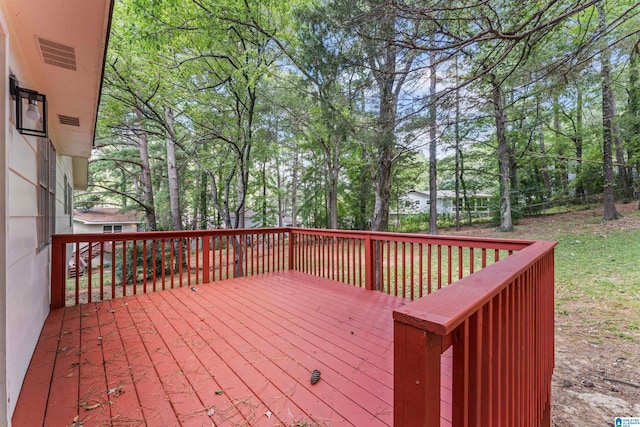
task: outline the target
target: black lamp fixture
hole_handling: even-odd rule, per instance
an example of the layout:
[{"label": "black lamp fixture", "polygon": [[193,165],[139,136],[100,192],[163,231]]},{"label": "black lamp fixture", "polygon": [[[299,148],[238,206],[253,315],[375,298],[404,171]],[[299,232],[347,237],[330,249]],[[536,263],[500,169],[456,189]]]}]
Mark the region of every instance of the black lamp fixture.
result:
[{"label": "black lamp fixture", "polygon": [[15,76],[11,73],[10,78],[10,92],[11,96],[15,101],[16,107],[15,111],[16,127],[19,133],[33,136],[48,137],[47,114],[47,106],[46,95],[38,93],[37,91],[20,87]]}]

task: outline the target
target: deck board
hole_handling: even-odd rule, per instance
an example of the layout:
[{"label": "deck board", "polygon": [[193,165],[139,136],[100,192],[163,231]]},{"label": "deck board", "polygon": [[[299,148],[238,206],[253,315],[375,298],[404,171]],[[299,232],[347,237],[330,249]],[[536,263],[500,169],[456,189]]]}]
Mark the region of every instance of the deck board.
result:
[{"label": "deck board", "polygon": [[[56,310],[49,315],[31,363],[13,418],[14,426],[71,425],[76,415],[84,426],[122,425],[195,426],[274,426],[307,422],[320,426],[389,426],[393,424],[393,310],[405,304],[406,300],[295,272],[287,271],[193,286]],[[446,358],[443,363],[443,424],[451,419],[451,392],[450,363]],[[313,386],[309,381],[313,369],[321,370],[321,380]]]}]

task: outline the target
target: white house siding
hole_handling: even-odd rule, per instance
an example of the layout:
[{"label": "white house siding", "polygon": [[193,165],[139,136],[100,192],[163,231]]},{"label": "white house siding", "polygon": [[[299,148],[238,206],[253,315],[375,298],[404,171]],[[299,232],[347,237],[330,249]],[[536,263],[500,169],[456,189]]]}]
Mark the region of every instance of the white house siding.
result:
[{"label": "white house siding", "polygon": [[7,263],[7,246],[6,242],[7,228],[7,195],[8,191],[7,178],[7,166],[8,148],[6,142],[6,135],[8,131],[8,101],[7,97],[8,87],[7,79],[8,59],[8,41],[6,35],[6,24],[1,9],[0,12],[0,425],[11,422],[7,419],[7,385],[6,342],[6,314],[7,302],[6,287],[8,274]]},{"label": "white house siding", "polygon": [[[2,187],[0,197],[0,253],[2,266],[0,272],[0,345],[0,380],[7,386],[0,391],[0,414],[4,419],[0,419],[0,425],[11,424],[11,418],[32,354],[49,311],[49,271],[50,245],[38,251],[37,222],[37,141],[36,137],[21,135],[15,128],[13,102],[8,95],[9,71],[13,72],[25,87],[34,87],[29,80],[29,73],[23,67],[19,49],[11,39],[11,29],[7,25],[4,13],[0,6],[0,91],[2,122],[0,130],[0,183]],[[73,183],[71,158],[57,155],[56,216],[56,233],[70,232],[69,215],[64,215],[64,175]]]}]

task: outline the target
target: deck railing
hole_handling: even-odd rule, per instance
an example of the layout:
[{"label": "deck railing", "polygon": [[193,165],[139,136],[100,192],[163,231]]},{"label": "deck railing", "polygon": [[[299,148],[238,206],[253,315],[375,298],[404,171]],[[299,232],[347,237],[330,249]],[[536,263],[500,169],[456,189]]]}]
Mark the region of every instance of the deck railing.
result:
[{"label": "deck railing", "polygon": [[551,377],[554,364],[554,263],[552,242],[535,242],[510,257],[425,298],[413,302],[394,312],[394,426],[418,425],[429,426],[440,425],[442,378],[442,353],[453,351],[452,380],[452,399],[451,422],[455,426],[550,426]]},{"label": "deck railing", "polygon": [[[550,425],[550,400],[554,345],[553,254],[554,243],[496,239],[464,238],[409,234],[286,228],[220,230],[136,233],[56,235],[52,238],[51,309],[124,296],[290,269],[414,300],[394,313],[394,421],[396,426],[439,425],[441,418],[448,419],[456,426]],[[452,407],[443,415],[441,408],[442,376],[452,376]],[[451,372],[442,372],[442,357],[445,352],[454,356]]]},{"label": "deck railing", "polygon": [[288,269],[288,229],[275,228],[269,229],[219,230],[160,232],[54,235],[52,241],[51,309],[87,302],[99,301],[178,287],[189,286],[242,276],[246,276]]},{"label": "deck railing", "polygon": [[55,308],[178,287],[189,286],[231,278],[290,269],[414,300],[463,278],[527,246],[530,242],[513,240],[473,239],[410,234],[280,228],[268,229],[220,230],[97,234],[54,235],[52,241],[53,248],[51,306]]},{"label": "deck railing", "polygon": [[313,275],[387,293],[393,295],[415,300],[484,268],[528,246],[533,242],[505,239],[461,238],[429,235],[336,230],[292,229],[292,269]]}]

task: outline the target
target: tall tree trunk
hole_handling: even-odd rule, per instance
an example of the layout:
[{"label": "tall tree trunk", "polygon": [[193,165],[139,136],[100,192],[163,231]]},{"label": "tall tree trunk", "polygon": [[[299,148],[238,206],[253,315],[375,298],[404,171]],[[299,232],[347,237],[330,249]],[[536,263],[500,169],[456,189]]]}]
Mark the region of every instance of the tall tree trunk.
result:
[{"label": "tall tree trunk", "polygon": [[298,204],[297,198],[298,186],[299,155],[297,145],[295,145],[293,149],[293,160],[291,184],[291,213],[292,227],[296,227],[298,226],[297,222]]},{"label": "tall tree trunk", "polygon": [[[632,49],[629,62],[629,86],[628,111],[630,127],[630,137],[628,154],[629,161],[633,161],[636,176],[640,174],[640,160],[636,157],[640,149],[640,39]],[[630,178],[634,176],[633,169],[631,169],[629,174]],[[638,185],[636,182],[635,187],[636,193],[638,190]],[[640,209],[640,202],[637,208]]]},{"label": "tall tree trunk", "polygon": [[437,132],[436,125],[437,121],[436,116],[437,111],[435,97],[437,80],[436,76],[435,53],[431,53],[429,70],[430,74],[429,109],[429,181],[430,193],[429,230],[429,234],[437,234],[437,170],[436,147],[436,138]]},{"label": "tall tree trunk", "polygon": [[267,189],[266,166],[266,161],[263,161],[262,164],[261,174],[262,184],[262,210],[261,214],[262,218],[262,227],[268,227],[267,218],[268,213],[267,198]]},{"label": "tall tree trunk", "polygon": [[[235,228],[245,228],[246,224],[246,215],[244,204],[241,206],[238,204],[236,211],[236,219]],[[243,200],[245,195],[245,186],[243,180],[242,172],[239,170],[237,177],[237,186],[236,188],[238,201]]]},{"label": "tall tree trunk", "polygon": [[[278,215],[278,220],[277,227],[284,227],[284,222],[283,215],[284,211],[283,194],[283,185],[282,172],[280,169],[280,150],[278,149],[276,153],[275,159],[276,173],[277,197]],[[278,142],[277,137],[276,138],[276,142]]]},{"label": "tall tree trunk", "polygon": [[[612,93],[610,69],[610,51],[606,45],[601,54],[602,103],[603,123],[603,164],[604,186],[604,209],[603,218],[607,221],[618,219],[620,216],[615,207],[614,181],[613,162],[613,149],[612,126],[613,112],[611,108],[612,104]],[[598,13],[599,23],[599,29],[604,32],[606,28],[604,6],[602,2],[598,2],[596,5]]]},{"label": "tall tree trunk", "polygon": [[499,176],[500,184],[500,231],[506,232],[514,229],[512,220],[510,191],[510,162],[509,149],[506,138],[505,124],[506,120],[503,105],[502,88],[495,75],[491,75],[491,80],[495,119],[498,148]]},{"label": "tall tree trunk", "polygon": [[576,111],[576,133],[573,139],[575,147],[577,166],[576,173],[577,177],[576,194],[578,196],[582,196],[586,195],[582,181],[581,171],[582,167],[583,145],[583,115],[582,111],[583,105],[583,93],[581,84],[579,82],[576,86],[577,90]]},{"label": "tall tree trunk", "polygon": [[536,95],[536,119],[538,127],[538,136],[540,149],[542,160],[541,164],[542,170],[542,175],[543,181],[545,188],[545,195],[548,200],[552,198],[552,192],[551,181],[547,159],[547,155],[544,134],[544,124],[542,118],[540,104],[540,100],[538,95]]},{"label": "tall tree trunk", "polygon": [[144,115],[138,110],[136,110],[136,115],[138,119],[138,122],[136,126],[137,144],[142,167],[141,170],[140,178],[142,186],[145,206],[145,214],[149,231],[155,231],[158,229],[157,224],[154,199],[153,184],[151,177],[151,171],[149,159],[147,134],[142,127],[142,122]]},{"label": "tall tree trunk", "polygon": [[543,128],[544,124],[541,117],[540,105],[540,101],[538,96],[536,94],[536,110],[538,130],[538,137],[542,162],[541,160],[542,175],[543,181],[545,188],[545,196],[547,200],[550,200],[552,196],[552,191],[550,175],[547,160],[547,155],[544,134]]},{"label": "tall tree trunk", "polygon": [[[394,155],[397,103],[401,88],[409,70],[397,70],[397,56],[398,50],[395,44],[385,42],[377,53],[378,57],[370,56],[369,61],[378,87],[379,97],[379,104],[377,129],[375,165],[372,165],[375,172],[373,176],[374,181],[375,199],[371,230],[378,231],[386,231],[388,227],[388,221],[390,204],[391,182]],[[380,5],[383,9],[381,18],[378,22],[380,40],[395,40],[396,32],[397,8],[391,1],[386,1]]]},{"label": "tall tree trunk", "polygon": [[611,89],[611,97],[610,101],[611,105],[612,123],[612,129],[618,173],[618,182],[625,202],[630,201],[633,196],[632,193],[632,185],[625,166],[625,162],[624,151],[619,123],[617,115],[617,108],[615,98],[615,92]]},{"label": "tall tree trunk", "polygon": [[568,173],[567,162],[564,151],[564,145],[562,139],[562,132],[560,118],[560,110],[558,96],[556,95],[553,102],[553,119],[556,144],[558,156],[558,161],[559,163],[558,168],[560,172],[560,186],[562,190],[562,197],[566,197],[568,194]]},{"label": "tall tree trunk", "polygon": [[356,229],[361,230],[365,230],[367,227],[367,208],[370,202],[371,190],[371,186],[370,175],[366,166],[364,164],[360,167],[358,185],[359,185],[358,198],[358,206],[356,220]]},{"label": "tall tree trunk", "polygon": [[179,182],[177,173],[175,143],[176,141],[174,125],[174,114],[172,108],[168,107],[165,110],[165,118],[167,126],[166,147],[167,161],[168,181],[172,230],[181,230],[182,228],[180,197],[180,193]]},{"label": "tall tree trunk", "polygon": [[[461,164],[460,129],[459,125],[460,117],[460,102],[459,89],[457,89],[455,93],[455,108],[454,129],[455,151],[455,226],[456,230],[460,230],[460,210],[461,206],[460,199]],[[458,79],[458,59],[456,55],[455,62],[455,67],[456,79]]]},{"label": "tall tree trunk", "polygon": [[200,192],[199,197],[200,209],[199,207],[200,215],[200,223],[199,228],[205,230],[209,228],[209,217],[208,206],[207,199],[208,201],[207,192],[207,177],[204,172],[200,174]]},{"label": "tall tree trunk", "polygon": [[325,138],[320,138],[320,145],[322,149],[326,167],[325,182],[326,180],[327,194],[328,224],[328,228],[333,229],[338,229],[338,187],[340,164],[340,147],[343,141],[332,141],[332,138],[341,138],[336,136]]}]

